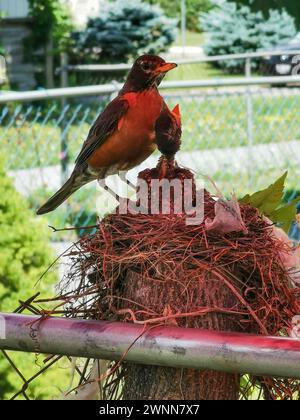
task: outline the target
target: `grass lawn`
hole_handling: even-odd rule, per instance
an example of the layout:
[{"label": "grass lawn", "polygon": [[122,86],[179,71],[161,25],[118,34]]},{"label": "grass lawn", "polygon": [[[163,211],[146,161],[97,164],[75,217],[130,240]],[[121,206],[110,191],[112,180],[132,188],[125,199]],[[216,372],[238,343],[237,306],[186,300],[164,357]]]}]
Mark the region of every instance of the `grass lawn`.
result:
[{"label": "grass lawn", "polygon": [[[193,64],[181,65],[167,75],[166,80],[172,81],[179,80],[188,80],[203,79],[207,79],[215,77],[227,77],[222,70],[218,69],[207,63],[199,63]],[[200,47],[203,45],[205,38],[205,33],[200,33],[194,32],[187,30],[186,33],[186,46],[191,46]],[[173,46],[181,47],[182,45],[181,33],[179,30],[177,38]]]},{"label": "grass lawn", "polygon": [[[195,150],[221,148],[244,146],[248,145],[247,132],[247,110],[246,99],[244,95],[235,95],[227,96],[223,95],[221,96],[186,98],[173,98],[167,102],[172,106],[180,102],[183,125],[183,150]],[[291,140],[300,139],[300,120],[298,111],[300,104],[300,96],[289,96],[285,97],[277,96],[268,96],[264,97],[258,96],[252,98],[253,110],[253,128],[254,144],[269,143],[276,143]]]},{"label": "grass lawn", "polygon": [[[205,40],[205,35],[204,33],[200,33],[194,32],[187,30],[186,33],[186,45],[189,46],[198,46],[196,47],[202,46]],[[177,38],[175,41],[173,46],[181,46],[182,44],[181,32],[179,29]]]},{"label": "grass lawn", "polygon": [[[176,69],[171,72],[167,75],[166,80],[185,80],[206,79],[220,77],[240,77],[241,75],[237,75],[225,73],[222,69],[218,69],[211,64],[203,62],[204,63],[181,65]],[[206,34],[194,32],[187,30],[186,33],[186,46],[199,47],[203,47],[205,40]],[[182,46],[181,32],[179,30],[177,38],[173,45],[173,46],[180,47]],[[253,76],[255,76],[255,72],[253,72]],[[193,57],[197,59],[197,56]]]},{"label": "grass lawn", "polygon": [[188,64],[184,64],[180,65],[175,69],[168,73],[165,79],[166,81],[189,80],[195,80],[208,79],[220,77],[230,77],[222,70],[212,66],[211,64],[203,62],[203,63]]}]

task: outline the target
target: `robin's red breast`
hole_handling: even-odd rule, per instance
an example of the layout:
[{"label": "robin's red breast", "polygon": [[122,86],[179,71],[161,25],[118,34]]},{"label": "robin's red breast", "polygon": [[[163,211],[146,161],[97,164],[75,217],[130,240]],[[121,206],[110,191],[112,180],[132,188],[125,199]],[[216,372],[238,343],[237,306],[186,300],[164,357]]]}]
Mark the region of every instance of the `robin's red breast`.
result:
[{"label": "robin's red breast", "polygon": [[118,95],[104,110],[99,116],[91,128],[87,138],[75,162],[75,167],[70,177],[60,190],[56,193],[38,210],[37,214],[47,213],[55,209],[61,204],[74,192],[87,183],[97,179],[103,179],[109,175],[128,170],[138,165],[150,155],[157,148],[156,140],[157,134],[156,123],[161,115],[168,109],[158,90],[158,86],[167,72],[177,66],[173,63],[168,63],[160,57],[152,55],[143,55],[136,60],[128,75],[125,83]]}]

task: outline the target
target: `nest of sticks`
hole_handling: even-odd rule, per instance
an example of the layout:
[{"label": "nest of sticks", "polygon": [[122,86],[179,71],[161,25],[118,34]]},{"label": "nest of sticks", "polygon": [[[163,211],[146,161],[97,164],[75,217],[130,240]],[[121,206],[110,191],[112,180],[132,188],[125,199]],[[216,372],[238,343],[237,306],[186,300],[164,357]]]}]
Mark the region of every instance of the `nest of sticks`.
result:
[{"label": "nest of sticks", "polygon": [[[255,208],[240,204],[240,212],[249,233],[235,232],[224,234],[208,231],[205,226],[205,219],[213,219],[215,215],[215,198],[205,190],[204,197],[204,221],[198,225],[186,225],[186,214],[110,214],[99,223],[96,233],[83,238],[67,253],[73,264],[62,282],[57,300],[64,303],[64,316],[138,323],[150,328],[156,325],[167,325],[277,336],[288,336],[292,318],[300,312],[300,289],[292,288],[289,274],[282,264],[280,256],[285,250],[285,244],[274,237],[268,223]],[[152,399],[232,399],[243,398],[288,399],[299,398],[299,384],[296,380],[247,376],[242,378],[237,375],[215,372],[199,372],[188,370],[155,367],[135,366],[121,361],[110,365],[103,378],[103,398]],[[190,172],[176,167],[171,176],[182,178],[191,177]],[[146,170],[139,177],[147,181],[158,174],[156,170]]]}]

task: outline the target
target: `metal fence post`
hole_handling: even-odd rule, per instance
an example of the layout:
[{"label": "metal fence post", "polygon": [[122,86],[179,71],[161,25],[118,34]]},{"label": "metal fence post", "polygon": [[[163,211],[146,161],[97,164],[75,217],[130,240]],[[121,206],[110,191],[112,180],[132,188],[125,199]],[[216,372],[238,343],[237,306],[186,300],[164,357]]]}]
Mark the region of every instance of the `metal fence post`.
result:
[{"label": "metal fence post", "polygon": [[186,38],[186,2],[185,0],[181,0],[181,36],[182,50],[182,54],[183,58],[185,56]]},{"label": "metal fence post", "polygon": [[[246,93],[246,97],[247,119],[247,134],[248,156],[248,176],[249,188],[251,188],[252,173],[253,151],[253,106],[251,92],[249,88],[247,88]],[[251,76],[251,57],[247,57],[245,61],[245,74],[246,78],[250,78]]]},{"label": "metal fence post", "polygon": [[47,43],[45,51],[45,57],[46,77],[46,83],[47,89],[49,89],[54,87],[54,62],[53,51],[54,47],[53,42],[53,35],[50,35],[50,37]]},{"label": "metal fence post", "polygon": [[68,55],[65,53],[61,53],[60,59],[61,69],[61,87],[68,87]]},{"label": "metal fence post", "polygon": [[[68,137],[66,131],[66,120],[62,118],[61,129],[61,137],[60,152],[61,172],[62,184],[65,182],[68,176],[68,163],[69,159],[68,152]],[[61,65],[60,80],[61,88],[65,88],[68,87],[68,55],[65,53],[61,53],[60,58]],[[64,113],[67,106],[67,100],[65,96],[61,100],[61,111]]]},{"label": "metal fence post", "polygon": [[247,57],[245,61],[245,77],[251,77],[251,57]]}]

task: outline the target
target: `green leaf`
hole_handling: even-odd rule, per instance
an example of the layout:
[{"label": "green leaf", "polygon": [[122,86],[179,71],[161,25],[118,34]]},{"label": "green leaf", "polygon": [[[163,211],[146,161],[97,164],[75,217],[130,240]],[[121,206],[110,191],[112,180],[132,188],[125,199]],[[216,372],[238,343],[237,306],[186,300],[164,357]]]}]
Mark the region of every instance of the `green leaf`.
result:
[{"label": "green leaf", "polygon": [[292,223],[295,219],[297,211],[296,206],[300,200],[299,196],[287,204],[280,207],[283,197],[284,189],[284,185],[287,175],[286,171],[278,180],[267,188],[250,195],[248,194],[239,201],[242,203],[248,204],[258,209],[261,213],[265,215],[273,222],[277,224],[288,233]]},{"label": "green leaf", "polygon": [[284,189],[284,185],[287,174],[287,170],[277,181],[265,189],[257,192],[251,195],[248,194],[240,200],[241,203],[248,204],[256,208],[266,215],[269,216],[276,210],[282,201]]},{"label": "green leaf", "polygon": [[271,213],[269,217],[274,223],[278,223],[281,228],[287,233],[289,232],[292,223],[295,219],[296,213],[297,215],[297,210],[296,206],[299,202],[300,201],[300,197],[298,197],[293,200],[287,204],[275,210]]}]

